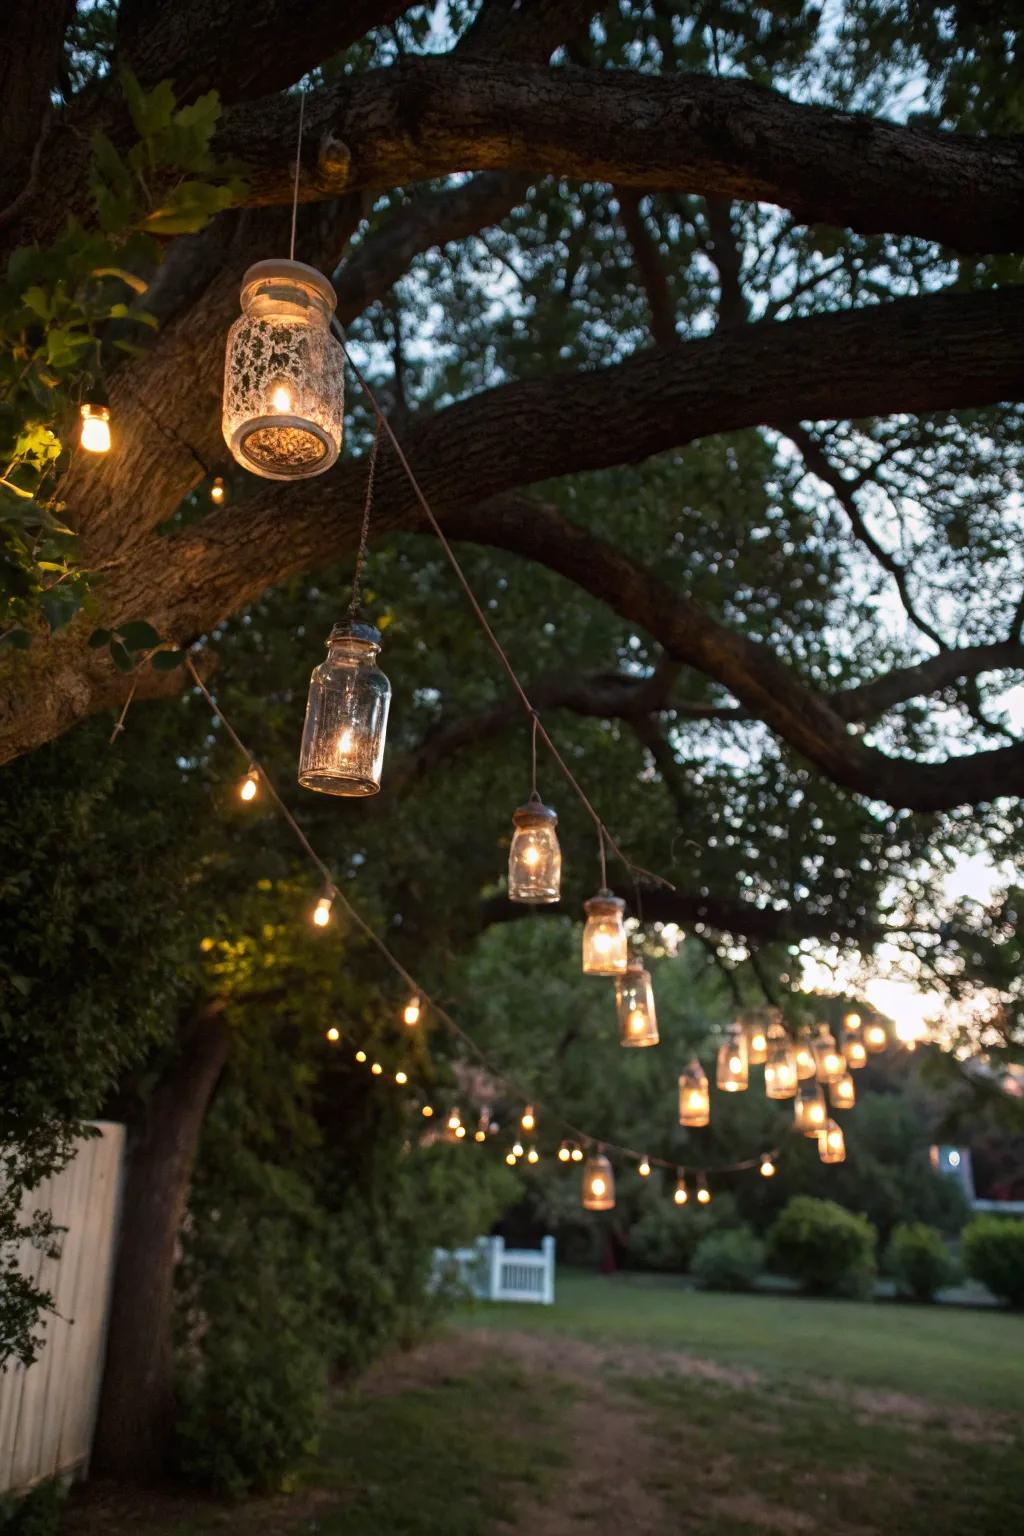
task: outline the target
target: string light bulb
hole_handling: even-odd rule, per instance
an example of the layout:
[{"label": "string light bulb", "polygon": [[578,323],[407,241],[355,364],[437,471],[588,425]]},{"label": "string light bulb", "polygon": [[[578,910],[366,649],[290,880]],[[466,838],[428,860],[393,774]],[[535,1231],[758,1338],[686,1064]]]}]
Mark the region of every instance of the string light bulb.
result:
[{"label": "string light bulb", "polygon": [[453,1132],[458,1128],[461,1123],[461,1117],[458,1109],[453,1109],[449,1114],[447,1122],[447,1128]]},{"label": "string light bulb", "polygon": [[523,1144],[517,1140],[512,1147],[512,1151],[517,1158],[522,1156],[524,1152]]},{"label": "string light bulb", "polygon": [[837,1110],[846,1110],[854,1107],[856,1100],[856,1091],[854,1079],[848,1071],[829,1085],[829,1097],[832,1107]]},{"label": "string light bulb", "polygon": [[292,260],[267,260],[249,267],[242,281],[241,314],[230,329],[226,348],[222,432],[233,457],[250,472],[268,479],[289,480],[319,475],[334,465],[341,448],[344,406],[343,353],[329,326],[337,301],[332,284],[316,269]]},{"label": "string light bulb", "polygon": [[689,1195],[684,1173],[678,1172],[673,1197],[674,1203],[678,1206],[682,1206],[688,1203]]},{"label": "string light bulb", "polygon": [[487,1137],[487,1132],[479,1128],[474,1133],[474,1140],[479,1143],[486,1141]]},{"label": "string light bulb", "polygon": [[408,1081],[407,1075],[403,1069],[395,1072],[395,1083],[401,1085],[405,1085]]},{"label": "string light bulb", "polygon": [[582,1161],[584,1155],[582,1150],[578,1145],[574,1145],[571,1150],[571,1157],[572,1161],[577,1162]]},{"label": "string light bulb", "polygon": [[460,1140],[464,1139],[467,1133],[464,1125],[461,1124],[455,1128],[454,1134],[456,1139]]},{"label": "string light bulb", "polygon": [[514,1152],[511,1151],[506,1154],[505,1161],[508,1166],[513,1167],[515,1166],[518,1160]]},{"label": "string light bulb", "polygon": [[605,1155],[599,1153],[588,1158],[584,1169],[582,1193],[582,1204],[584,1209],[595,1211],[607,1211],[613,1209],[615,1204],[615,1194],[614,1175],[610,1161]]},{"label": "string light bulb", "polygon": [[559,1161],[564,1163],[570,1160],[572,1153],[568,1142],[563,1140],[558,1149],[557,1156]]},{"label": "string light bulb", "polygon": [[220,476],[216,476],[213,481],[210,488],[210,499],[214,504],[219,506],[224,502],[226,493],[224,479]]},{"label": "string light bulb", "polygon": [[885,1050],[888,1042],[885,1029],[881,1022],[876,1019],[865,1025],[863,1033],[864,1041],[867,1051],[872,1054],[877,1054]]},{"label": "string light bulb", "polygon": [[367,1062],[367,1053],[361,1049],[356,1051],[355,1056],[356,1061],[361,1064]]},{"label": "string light bulb", "polygon": [[765,1090],[767,1098],[774,1100],[791,1099],[797,1091],[799,1078],[796,1052],[785,1029],[777,1025],[769,1029],[765,1065]]},{"label": "string light bulb", "polygon": [[828,1119],[820,1131],[818,1137],[819,1158],[823,1164],[837,1164],[845,1161],[845,1140],[843,1132],[839,1125],[832,1119]]},{"label": "string light bulb", "polygon": [[716,1085],[720,1090],[732,1093],[747,1090],[749,1077],[747,1037],[741,1025],[734,1024],[729,1026],[726,1039],[718,1051],[716,1071]]},{"label": "string light bulb", "polygon": [[418,1024],[421,1014],[421,1002],[418,995],[413,995],[404,1006],[402,1015],[403,1023],[408,1026],[412,1027]]},{"label": "string light bulb", "polygon": [[527,1154],[527,1161],[531,1164],[536,1164],[539,1160],[539,1154],[535,1146],[531,1146]]},{"label": "string light bulb", "polygon": [[327,657],[311,673],[300,752],[298,780],[305,789],[345,797],[367,797],[380,790],[391,689],[389,680],[376,664],[381,642],[381,632],[371,624],[349,619],[335,625],[327,641]]},{"label": "string light bulb", "polygon": [[643,1178],[649,1177],[651,1173],[651,1165],[648,1157],[645,1154],[639,1163],[637,1171],[639,1176]]},{"label": "string light bulb", "polygon": [[615,978],[616,1006],[621,1046],[636,1048],[652,1046],[660,1043],[651,978],[648,972],[640,962],[630,962],[624,974]]},{"label": "string light bulb", "polygon": [[862,1017],[857,1011],[850,1011],[844,1016],[843,1023],[844,1027],[848,1032],[853,1033],[861,1029],[862,1023]]},{"label": "string light bulb", "polygon": [[383,1072],[383,1068],[381,1063],[375,1060],[371,1065],[371,1073],[375,1076],[380,1076]]},{"label": "string light bulb", "polygon": [[556,829],[558,818],[555,811],[544,804],[535,789],[526,804],[519,807],[513,814],[514,830],[509,853],[508,878],[508,893],[510,901],[531,904],[551,904],[560,900],[561,884],[561,853]]},{"label": "string light bulb", "polygon": [[312,914],[312,920],[315,926],[323,928],[327,926],[331,920],[333,899],[333,895],[325,892],[318,900]]},{"label": "string light bulb", "polygon": [[422,1107],[421,1113],[424,1118],[432,1118],[434,1114],[434,1108],[429,1104],[424,1104]]},{"label": "string light bulb", "polygon": [[815,1060],[816,1073],[819,1083],[832,1084],[846,1073],[846,1063],[827,1024],[823,1023],[818,1026],[818,1033],[812,1047]]},{"label": "string light bulb", "polygon": [[626,972],[628,960],[627,937],[624,922],[625,902],[604,888],[583,904],[587,914],[582,943],[582,968],[585,975],[616,976]]},{"label": "string light bulb", "polygon": [[695,1057],[684,1070],[678,1079],[678,1116],[680,1125],[687,1128],[700,1128],[708,1125],[710,1118],[710,1099],[707,1076]]},{"label": "string light bulb", "polygon": [[794,1127],[808,1137],[816,1137],[823,1128],[828,1118],[822,1085],[815,1080],[809,1079],[800,1084],[794,1103]]},{"label": "string light bulb", "polygon": [[702,1173],[698,1175],[696,1191],[696,1198],[699,1204],[703,1205],[707,1205],[711,1202],[712,1196],[711,1191],[708,1185],[706,1175]]},{"label": "string light bulb", "polygon": [[536,1119],[532,1105],[527,1105],[522,1114],[520,1123],[522,1130],[528,1133],[532,1132],[535,1128],[536,1124]]},{"label": "string light bulb", "polygon": [[326,1032],[326,1039],[332,1043],[339,1041],[340,1037],[340,1030],[334,1026],[330,1026]]},{"label": "string light bulb", "polygon": [[90,453],[101,454],[108,452],[111,446],[110,410],[107,405],[98,403],[83,403],[80,408],[80,428],[79,441],[82,448]]},{"label": "string light bulb", "polygon": [[259,776],[257,768],[253,765],[239,785],[238,793],[241,800],[245,802],[250,802],[256,798],[259,787]]},{"label": "string light bulb", "polygon": [[795,1044],[794,1051],[797,1069],[798,1081],[802,1082],[816,1075],[816,1063],[808,1029],[804,1027],[799,1031]]},{"label": "string light bulb", "polygon": [[761,1176],[767,1179],[773,1177],[776,1172],[776,1167],[769,1154],[764,1154],[761,1159],[759,1170]]}]

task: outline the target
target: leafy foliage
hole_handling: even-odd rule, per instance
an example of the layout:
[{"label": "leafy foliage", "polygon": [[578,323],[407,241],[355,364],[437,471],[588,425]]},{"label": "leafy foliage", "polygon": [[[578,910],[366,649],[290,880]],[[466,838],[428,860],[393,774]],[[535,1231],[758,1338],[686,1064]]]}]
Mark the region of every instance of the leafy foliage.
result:
[{"label": "leafy foliage", "polygon": [[1024,1222],[1013,1218],[982,1214],[971,1221],[962,1233],[962,1250],[965,1267],[970,1275],[985,1284],[994,1295],[1016,1307],[1024,1306]]},{"label": "leafy foliage", "polygon": [[846,1210],[833,1201],[795,1195],[783,1209],[769,1232],[769,1262],[782,1273],[799,1281],[806,1291],[813,1293],[858,1296],[867,1294],[875,1275],[876,1231],[865,1217]]},{"label": "leafy foliage", "polygon": [[884,1269],[895,1278],[899,1291],[919,1301],[932,1301],[938,1291],[954,1283],[959,1271],[941,1234],[924,1222],[900,1223],[893,1231],[884,1255]]},{"label": "leafy foliage", "polygon": [[733,1291],[746,1291],[752,1288],[763,1267],[765,1251],[764,1245],[748,1227],[740,1226],[718,1232],[711,1233],[698,1244],[691,1265],[691,1273],[700,1286],[706,1289]]}]

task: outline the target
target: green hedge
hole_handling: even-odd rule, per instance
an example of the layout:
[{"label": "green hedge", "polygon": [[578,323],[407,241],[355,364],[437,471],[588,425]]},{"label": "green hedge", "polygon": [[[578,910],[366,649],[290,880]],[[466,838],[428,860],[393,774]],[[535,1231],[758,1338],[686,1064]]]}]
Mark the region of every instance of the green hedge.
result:
[{"label": "green hedge", "polygon": [[751,1289],[763,1268],[765,1247],[749,1227],[745,1226],[711,1233],[698,1243],[691,1265],[691,1273],[700,1286],[707,1289],[734,1291],[746,1291]]},{"label": "green hedge", "polygon": [[954,1283],[958,1277],[958,1268],[951,1255],[942,1236],[937,1229],[925,1223],[918,1222],[898,1225],[893,1232],[885,1253],[885,1269],[894,1278],[899,1292],[919,1301],[931,1301],[938,1291]]},{"label": "green hedge", "polygon": [[1024,1307],[1024,1220],[996,1215],[985,1215],[973,1219],[962,1232],[962,1249],[965,1266],[969,1274],[986,1285],[993,1295],[1015,1307]]},{"label": "green hedge", "polygon": [[846,1210],[832,1201],[808,1196],[796,1196],[789,1200],[769,1232],[769,1262],[780,1272],[798,1281],[808,1293],[856,1296],[869,1295],[876,1272],[875,1250],[878,1234],[867,1218]]}]

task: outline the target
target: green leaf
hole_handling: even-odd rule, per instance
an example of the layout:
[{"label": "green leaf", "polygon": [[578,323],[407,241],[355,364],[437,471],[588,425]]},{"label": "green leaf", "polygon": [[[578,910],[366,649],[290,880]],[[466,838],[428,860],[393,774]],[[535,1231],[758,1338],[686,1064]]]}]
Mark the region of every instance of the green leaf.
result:
[{"label": "green leaf", "polygon": [[111,644],[110,649],[111,658],[115,666],[119,671],[127,673],[133,670],[135,663],[128,651],[115,639]]},{"label": "green leaf", "polygon": [[108,645],[112,637],[112,631],[104,628],[97,628],[90,636],[87,643],[90,648],[98,649]]},{"label": "green leaf", "polygon": [[232,186],[216,186],[202,181],[183,181],[174,188],[161,206],[153,210],[144,221],[144,228],[151,233],[162,235],[194,233],[201,229],[213,215],[231,206],[235,195]]},{"label": "green leaf", "polygon": [[52,297],[41,286],[33,285],[24,292],[21,297],[23,304],[42,319],[48,319],[52,312]]},{"label": "green leaf", "polygon": [[127,647],[132,650],[140,650],[147,649],[160,644],[161,637],[152,625],[146,621],[138,620],[119,625],[117,633],[119,640]]},{"label": "green leaf", "polygon": [[182,665],[185,659],[185,652],[178,649],[159,651],[152,659],[152,669],[158,672],[168,672],[177,668]]}]

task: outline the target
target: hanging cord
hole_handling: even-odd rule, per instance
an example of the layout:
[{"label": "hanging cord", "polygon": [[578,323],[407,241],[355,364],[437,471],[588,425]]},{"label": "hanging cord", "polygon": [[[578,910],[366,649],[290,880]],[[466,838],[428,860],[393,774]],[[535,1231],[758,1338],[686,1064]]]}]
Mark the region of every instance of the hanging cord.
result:
[{"label": "hanging cord", "polygon": [[539,720],[536,711],[532,711],[531,718],[531,799],[539,799],[537,776],[537,737]]},{"label": "hanging cord", "polygon": [[360,537],[353,574],[351,598],[348,611],[349,622],[354,622],[357,617],[360,604],[362,581],[367,549],[370,520],[372,511],[376,470],[381,437],[381,426],[377,422],[369,457],[366,490]]},{"label": "hanging cord", "polygon": [[295,260],[297,212],[301,159],[305,99],[306,93],[304,86],[300,94],[300,105],[296,151],[293,193],[293,201],[291,223],[290,260]]},{"label": "hanging cord", "polygon": [[634,863],[627,857],[604,824],[599,814],[541,721],[507,654],[496,635],[470,585],[449,541],[435,515],[401,446],[368,381],[349,350],[343,328],[334,316],[331,322],[332,328],[378,422],[388,438],[419,505],[438,540],[481,628],[495,653],[527,715],[534,720],[540,737],[610,848],[634,878],[640,875],[669,890],[675,889],[668,880]]},{"label": "hanging cord", "polygon": [[[337,902],[353,924],[382,956],[413,994],[445,1024],[492,1078],[503,1085],[509,1097],[533,1105],[580,1143],[591,1147],[601,1146],[626,1159],[638,1161],[646,1154],[639,1150],[597,1137],[570,1122],[534,1093],[516,1082],[498,1066],[454,1018],[407,969],[379,935],[355,908],[337,884],[330,869],[318,854],[276,788],[265,768],[241,739],[201,677],[189,652],[184,664],[196,687],[248,765],[258,767],[261,781],[275,806],[322,879],[322,894]],[[765,1155],[775,1161],[782,1150],[779,1146],[746,1160],[713,1168],[706,1163],[683,1165],[672,1160],[648,1156],[649,1163],[669,1170],[681,1167],[691,1172],[728,1173],[745,1171],[758,1165]]]},{"label": "hanging cord", "polygon": [[607,882],[607,868],[605,842],[604,831],[603,825],[599,825],[598,830],[599,852],[601,871],[601,890],[604,891],[608,889]]}]

